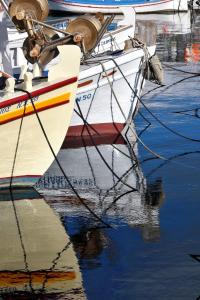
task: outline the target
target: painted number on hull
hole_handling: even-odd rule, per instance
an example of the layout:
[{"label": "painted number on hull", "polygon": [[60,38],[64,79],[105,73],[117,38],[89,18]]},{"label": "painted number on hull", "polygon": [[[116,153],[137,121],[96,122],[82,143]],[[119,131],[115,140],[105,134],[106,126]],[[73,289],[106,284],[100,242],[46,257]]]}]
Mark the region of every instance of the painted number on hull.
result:
[{"label": "painted number on hull", "polygon": [[80,102],[81,101],[90,100],[92,96],[92,95],[90,92],[89,94],[85,94],[80,96],[76,98],[76,101]]},{"label": "painted number on hull", "polygon": [[8,107],[4,107],[0,109],[0,114],[3,114],[9,112],[10,108],[10,106],[6,106]]},{"label": "painted number on hull", "polygon": [[[25,106],[26,105],[32,104],[32,101],[31,100],[27,100],[27,102],[25,101],[19,102],[17,106],[17,108],[20,108]],[[32,98],[33,102],[36,102],[38,99],[38,97],[34,97]]]},{"label": "painted number on hull", "polygon": [[[31,104],[32,104],[31,100],[27,100],[27,102],[25,101],[19,102],[14,108],[14,109],[18,109],[25,106],[25,104],[26,102],[26,105]],[[12,105],[9,105],[9,106],[1,108],[0,110],[0,114],[8,113],[9,112]],[[34,97],[32,98],[33,102],[34,102],[38,100],[38,97]]]},{"label": "painted number on hull", "polygon": [[105,44],[111,43],[112,39],[111,41],[111,38],[104,40],[99,44],[102,46],[107,45]]}]

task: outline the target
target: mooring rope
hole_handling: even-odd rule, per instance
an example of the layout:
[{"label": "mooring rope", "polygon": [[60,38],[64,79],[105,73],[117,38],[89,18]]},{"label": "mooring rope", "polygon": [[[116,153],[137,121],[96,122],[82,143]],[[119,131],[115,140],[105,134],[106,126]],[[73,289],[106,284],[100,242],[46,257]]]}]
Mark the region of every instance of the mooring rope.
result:
[{"label": "mooring rope", "polygon": [[57,253],[57,257],[56,257],[52,260],[52,264],[51,268],[47,269],[45,273],[45,277],[43,282],[42,287],[40,290],[41,293],[44,293],[45,291],[45,287],[48,281],[49,276],[48,273],[54,271],[57,265],[60,258],[65,251],[69,249],[69,248],[72,243],[71,241],[67,242],[66,244],[61,251]]},{"label": "mooring rope", "polygon": [[[153,154],[159,158],[164,160],[168,160],[165,157],[160,155],[149,148],[140,138],[137,134],[136,132],[131,126],[129,122],[133,123],[132,122],[132,120],[127,120],[127,119],[119,102],[110,82],[110,80],[107,75],[107,77],[106,77],[111,88],[116,101],[122,115],[123,116],[127,126],[136,138],[136,139],[140,141],[140,142],[146,150]],[[137,96],[138,99],[140,99],[138,95],[136,94],[134,90],[131,86],[127,79],[126,80],[126,81],[133,92],[135,96]],[[102,62],[99,63],[102,65],[102,69],[106,72],[105,68]],[[122,73],[124,78],[126,78],[121,70],[120,73]],[[115,62],[117,67],[119,68],[119,67],[116,62]],[[116,60],[112,60],[114,61]]]},{"label": "mooring rope", "polygon": [[[170,162],[176,163],[178,165],[183,167],[187,167],[194,170],[199,170],[199,168],[194,166],[184,164],[175,162],[173,162],[174,159],[182,157],[187,155],[196,154],[200,154],[200,151],[188,151],[190,152],[185,152],[178,154],[175,155],[168,158],[168,161],[163,161],[165,162],[160,163],[160,165],[155,168],[145,176],[147,178],[151,176],[154,173],[165,165]],[[158,158],[153,157],[149,157],[140,162],[140,164],[143,164],[149,161],[157,159]]]},{"label": "mooring rope", "polygon": [[[157,157],[164,160],[166,160],[168,159],[163,156],[162,156],[151,149],[143,142],[137,134],[135,130],[134,132],[132,128],[127,122],[128,129],[129,128],[134,135],[135,135],[137,140],[139,140],[139,141],[147,151],[151,153]],[[119,70],[123,77],[127,83],[128,85],[131,89],[135,97],[141,102],[142,102],[141,98],[138,96],[134,89],[133,89],[128,81],[124,75],[121,69],[115,60],[116,59],[110,58],[108,58],[113,61],[113,62]],[[125,120],[126,121],[127,121],[126,117],[116,96],[114,91],[113,90],[113,94],[115,98],[121,112]],[[102,68],[106,74],[107,74],[104,66],[102,62],[97,60],[96,62],[100,63],[102,67]],[[106,77],[107,79],[111,89],[112,89],[112,84],[111,86],[110,81],[107,75]],[[86,62],[89,63],[94,63],[95,61],[94,59],[92,62],[88,61]],[[105,59],[105,63],[106,62],[109,60],[107,59]],[[144,81],[144,78],[143,79]]]},{"label": "mooring rope", "polygon": [[[103,155],[96,144],[92,135],[90,132],[90,131],[87,126],[86,124],[86,129],[91,140],[93,145],[97,151],[99,155],[105,164],[112,174],[114,174],[117,179],[119,180],[120,178],[112,169],[108,163],[103,156]],[[80,107],[78,101],[76,101],[77,107],[79,111],[79,115],[80,115],[83,121],[84,122],[85,122],[84,117],[82,115]],[[123,183],[127,186],[132,189],[134,187],[130,187],[132,186],[125,184],[127,183]],[[76,110],[75,111],[76,113]]]},{"label": "mooring rope", "polygon": [[[153,118],[165,128],[169,131],[173,133],[178,136],[191,141],[196,142],[200,142],[200,139],[194,139],[186,136],[174,130],[161,121],[157,116],[153,113],[152,112],[142,100],[140,96],[139,98],[136,94],[136,96],[140,102]],[[199,72],[198,74],[192,75],[186,78],[184,78],[175,83],[172,84],[166,87],[162,92],[165,91],[170,88],[176,84],[177,84],[191,78],[198,77],[200,76]],[[131,86],[130,84],[124,75],[119,66],[118,65],[120,72],[126,81],[129,86],[133,91],[134,94],[134,91]],[[163,158],[161,159],[167,159],[159,155],[157,155]],[[117,65],[116,61],[114,60],[113,60],[115,63]],[[151,150],[150,152],[152,152]]]},{"label": "mooring rope", "polygon": [[[12,185],[13,177],[15,166],[17,155],[19,144],[22,128],[22,126],[25,114],[27,101],[26,99],[24,106],[24,109],[22,119],[21,117],[20,124],[17,139],[13,162],[11,175],[10,180],[10,184],[9,189],[11,197],[14,212],[16,220],[18,232],[19,233],[20,241],[23,252],[25,267],[25,269],[29,276],[29,285],[31,293],[35,294],[35,292],[32,285],[32,273],[29,269],[28,267],[27,256],[22,236],[22,232],[20,227],[20,223],[18,218],[17,211],[13,194],[13,190]],[[52,262],[52,267],[45,271],[45,278],[42,287],[40,291],[42,294],[45,290],[45,286],[48,280],[48,273],[54,270],[57,264],[60,257],[61,257],[62,253],[68,249],[71,244],[71,241],[69,241],[57,255],[57,256]],[[15,89],[18,90],[20,89]],[[44,270],[39,270],[42,271]]]},{"label": "mooring rope", "polygon": [[191,72],[187,71],[177,68],[173,67],[170,65],[162,62],[162,65],[165,67],[176,71],[179,72],[192,75],[199,75],[200,77],[200,72]]},{"label": "mooring rope", "polygon": [[30,290],[33,294],[34,292],[34,290],[32,286],[32,281],[31,272],[29,269],[28,265],[27,256],[26,252],[25,247],[22,236],[22,232],[20,226],[20,222],[18,217],[17,210],[15,203],[15,200],[13,194],[13,187],[12,187],[14,172],[16,161],[19,145],[22,128],[26,108],[27,100],[24,103],[24,109],[22,117],[20,121],[20,123],[17,138],[16,146],[15,148],[13,161],[10,179],[9,190],[12,204],[15,217],[20,240],[21,246],[23,253],[25,268],[25,269],[29,276],[29,284]]},{"label": "mooring rope", "polygon": [[31,95],[27,90],[16,88],[15,90],[24,92],[25,93],[29,96],[29,100],[30,99],[35,113],[42,131],[47,143],[52,154],[59,168],[66,180],[68,184],[72,190],[79,200],[85,207],[95,218],[106,226],[110,228],[111,226],[102,220],[97,214],[93,212],[89,206],[85,203],[71,183],[63,168],[58,159],[48,138],[47,134],[44,128],[38,113]]}]

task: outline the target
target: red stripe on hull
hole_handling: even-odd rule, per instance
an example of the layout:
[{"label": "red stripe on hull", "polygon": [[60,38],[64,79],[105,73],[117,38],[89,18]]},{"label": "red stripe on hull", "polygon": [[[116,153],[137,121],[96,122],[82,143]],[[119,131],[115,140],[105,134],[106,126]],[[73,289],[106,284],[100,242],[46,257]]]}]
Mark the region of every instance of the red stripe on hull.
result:
[{"label": "red stripe on hull", "polygon": [[[34,91],[30,92],[30,96],[33,98],[34,97],[41,96],[39,95],[44,94],[59,88],[72,84],[76,82],[77,82],[77,77],[74,77],[72,78],[52,84]],[[15,104],[16,104],[23,101],[27,100],[30,98],[28,94],[23,94],[23,95],[7,100],[0,103],[0,108],[1,108]]]},{"label": "red stripe on hull", "polygon": [[82,125],[72,126],[69,127],[65,140],[62,146],[62,148],[77,148],[85,146],[89,146],[111,144],[125,144],[126,142],[122,136],[121,132],[126,124],[118,123],[103,123],[101,124],[91,124],[87,126]]},{"label": "red stripe on hull", "polygon": [[84,82],[78,84],[78,88],[80,88],[88,85],[92,83],[94,81],[92,80],[88,80]]}]

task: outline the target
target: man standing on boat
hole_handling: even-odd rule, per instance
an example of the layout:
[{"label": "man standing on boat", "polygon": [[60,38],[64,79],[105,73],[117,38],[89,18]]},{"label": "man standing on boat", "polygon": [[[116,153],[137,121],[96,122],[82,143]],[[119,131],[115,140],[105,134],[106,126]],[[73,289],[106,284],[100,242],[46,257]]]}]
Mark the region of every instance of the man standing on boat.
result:
[{"label": "man standing on boat", "polygon": [[8,40],[8,33],[7,29],[8,23],[8,19],[6,13],[3,8],[1,4],[0,5],[0,46],[0,71],[3,71],[11,75],[12,75],[12,69],[11,58]]}]

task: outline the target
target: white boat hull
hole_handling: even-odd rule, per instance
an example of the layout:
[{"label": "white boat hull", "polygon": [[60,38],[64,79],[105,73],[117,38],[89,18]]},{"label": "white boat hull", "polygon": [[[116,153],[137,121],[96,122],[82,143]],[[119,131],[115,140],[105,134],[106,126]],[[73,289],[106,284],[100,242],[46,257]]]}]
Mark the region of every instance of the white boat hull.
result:
[{"label": "white boat hull", "polygon": [[186,12],[179,13],[173,14],[162,14],[162,16],[158,15],[160,14],[137,15],[137,20],[154,22],[157,26],[157,34],[166,34],[164,35],[171,34],[186,34],[191,33],[191,17],[190,10]]},{"label": "white boat hull", "polygon": [[[118,131],[122,132],[126,124],[128,118],[130,119],[136,114],[138,106],[138,97],[140,96],[144,81],[143,74],[140,68],[143,60],[144,60],[144,51],[141,49],[134,49],[129,53],[123,52],[118,55],[112,57],[116,63],[112,62],[111,57],[106,57],[107,62],[103,64],[106,71],[106,75],[100,63],[94,63],[87,66],[82,66],[79,76],[79,80],[77,98],[77,102],[70,126],[67,137],[71,139],[71,140],[81,135],[95,134],[91,129],[89,134],[88,132],[89,128],[85,128],[83,119],[102,135],[109,134]],[[125,41],[134,36],[134,26],[130,25],[126,25],[118,28],[111,33],[106,33],[95,50],[96,54],[111,50],[115,51],[124,49],[125,45]],[[155,46],[153,46],[148,48],[151,57],[155,51]],[[76,112],[81,110],[82,117],[79,117]],[[111,85],[114,92],[111,97]],[[129,87],[126,80],[130,83]],[[121,68],[119,69],[117,65]]]},{"label": "white boat hull", "polygon": [[[50,9],[52,10],[61,11],[66,11],[72,13],[95,13],[99,12],[104,13],[122,13],[120,7],[129,7],[131,6],[129,5],[103,5],[82,4],[75,2],[69,2],[62,0],[49,0]],[[162,1],[152,2],[148,2],[143,4],[139,4],[131,5],[134,9],[135,9],[136,13],[146,13],[163,12],[186,11],[188,10],[188,5],[187,0],[160,0]]]},{"label": "white boat hull", "polygon": [[[54,160],[54,156],[47,141],[47,138],[56,156],[62,144],[70,123],[71,118],[74,107],[74,102],[77,85],[77,76],[79,71],[80,55],[80,49],[76,46],[63,46],[59,48],[61,55],[70,55],[66,60],[61,56],[60,63],[49,71],[49,82],[36,84],[30,92],[34,105],[32,103],[30,97],[27,93],[18,91],[13,93],[2,91],[0,93],[1,98],[0,107],[0,137],[1,141],[0,146],[0,187],[15,186],[24,186],[33,185],[38,179],[48,168]],[[66,62],[72,58],[76,59],[71,64]],[[26,88],[22,83],[18,88]],[[66,68],[63,68],[62,62],[66,64]],[[42,123],[39,123],[38,117]],[[67,65],[69,68],[67,72]]]},{"label": "white boat hull", "polygon": [[[79,82],[75,106],[75,110],[73,114],[67,137],[71,139],[81,136],[86,136],[98,134],[101,135],[106,135],[123,131],[128,122],[132,122],[132,120],[137,111],[139,103],[139,99],[144,83],[144,75],[141,67],[144,60],[144,51],[141,49],[135,49],[121,54],[113,58],[115,60],[109,59],[103,63],[103,68],[101,64],[94,64],[94,65],[81,70],[79,77]],[[150,55],[153,55],[155,51],[155,46],[153,46],[148,48]],[[104,67],[106,71],[105,74]]]}]

